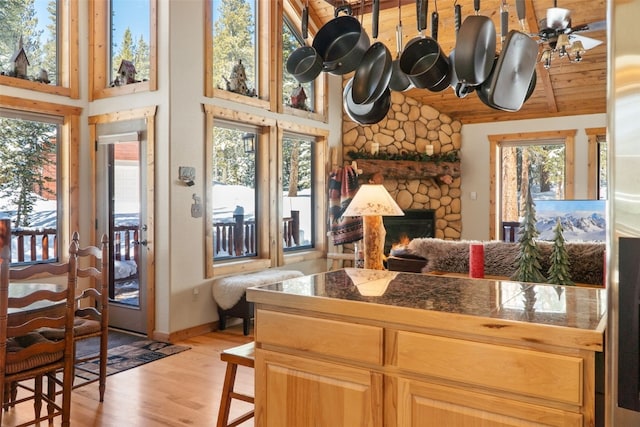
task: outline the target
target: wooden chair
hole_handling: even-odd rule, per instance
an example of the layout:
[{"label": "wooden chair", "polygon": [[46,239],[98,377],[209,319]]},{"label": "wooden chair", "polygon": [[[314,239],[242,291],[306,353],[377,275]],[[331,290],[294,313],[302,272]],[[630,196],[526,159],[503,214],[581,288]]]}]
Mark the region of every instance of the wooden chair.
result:
[{"label": "wooden chair", "polygon": [[[34,419],[19,426],[35,425],[47,419],[51,425],[55,416],[61,416],[63,427],[70,425],[71,392],[73,379],[73,321],[76,274],[76,244],[72,243],[69,250],[69,261],[65,263],[48,263],[36,264],[18,269],[9,269],[10,257],[8,250],[2,250],[0,269],[0,367],[0,384],[2,384],[2,401],[5,410],[24,402],[34,400]],[[49,285],[49,290],[37,285],[38,290],[9,298],[9,280],[28,281],[32,279],[51,276],[66,276],[66,284]],[[56,340],[48,340],[40,332],[44,328],[52,328],[65,331],[62,337]],[[62,385],[62,402],[56,402],[56,387]],[[41,409],[44,402],[47,406],[47,415],[41,417]],[[47,378],[47,391],[43,390],[43,378]],[[18,397],[18,389],[24,390],[26,395]],[[10,286],[24,286],[16,282]],[[0,411],[0,424],[2,420],[2,411]],[[32,286],[25,283],[25,289]],[[57,376],[60,371],[62,379]]]},{"label": "wooden chair", "polygon": [[240,393],[234,391],[235,380],[238,366],[244,366],[254,369],[254,351],[255,343],[251,342],[243,345],[224,350],[220,356],[221,360],[228,363],[227,364],[217,423],[217,427],[234,427],[248,420],[254,416],[254,409],[229,422],[228,421],[232,399],[240,400],[254,404],[254,397],[252,396]]},{"label": "wooden chair", "polygon": [[[99,336],[100,342],[99,356],[100,360],[99,377],[88,382],[99,381],[99,401],[103,401],[105,392],[108,343],[108,314],[109,300],[108,259],[109,241],[107,235],[103,233],[100,246],[92,246],[80,247],[78,232],[73,232],[72,241],[78,245],[78,259],[77,278],[88,278],[91,282],[90,286],[82,290],[76,298],[76,306],[74,326],[74,338],[75,342]],[[85,357],[75,357],[76,369],[80,369],[77,364],[96,358],[92,355]],[[83,264],[82,259],[90,260],[88,265]]]}]

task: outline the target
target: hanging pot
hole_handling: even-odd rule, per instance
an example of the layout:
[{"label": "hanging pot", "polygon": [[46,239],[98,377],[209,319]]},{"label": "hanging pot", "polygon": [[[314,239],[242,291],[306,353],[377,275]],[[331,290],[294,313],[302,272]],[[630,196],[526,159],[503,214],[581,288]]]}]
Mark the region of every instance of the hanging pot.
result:
[{"label": "hanging pot", "polygon": [[496,109],[513,112],[519,110],[525,101],[532,93],[536,83],[535,67],[538,53],[538,44],[527,35],[518,31],[513,30],[508,33],[502,53],[494,59],[494,65],[487,80],[481,84],[476,91],[481,100],[487,105]]},{"label": "hanging pot", "polygon": [[[342,75],[354,71],[359,64],[370,45],[370,41],[368,36],[357,19],[352,16],[352,8],[348,5],[344,5],[335,9],[334,18],[323,26],[318,32],[313,42],[312,46],[323,59],[323,71],[338,75]],[[348,13],[346,15],[337,16],[342,12]]]},{"label": "hanging pot", "polygon": [[[415,87],[420,88],[425,88],[435,92],[440,91],[449,86],[450,80],[449,65],[449,61],[436,40],[432,37],[425,37],[422,33],[426,27],[427,7],[427,0],[417,0],[416,5],[417,13],[418,31],[420,36],[413,39],[407,44],[400,58],[400,67]],[[431,20],[437,23],[437,11]],[[437,28],[433,30],[435,35],[437,32]]]},{"label": "hanging pot", "polygon": [[[383,43],[376,41],[369,48],[365,53],[360,63],[357,67],[353,78],[352,93],[353,102],[357,104],[364,104],[369,103],[377,99],[388,87],[391,76],[391,70],[392,60],[390,52]],[[377,40],[378,32],[379,6],[379,0],[373,0],[372,23],[372,37]]]},{"label": "hanging pot", "polygon": [[376,100],[366,104],[357,104],[353,102],[352,95],[352,91],[353,77],[347,83],[343,92],[343,102],[345,111],[351,120],[359,124],[368,125],[377,123],[383,119],[388,113],[391,103],[391,93],[388,87]]},{"label": "hanging pot", "polygon": [[455,60],[454,65],[457,78],[460,83],[467,85],[478,85],[484,82],[487,78],[491,70],[496,51],[496,30],[493,21],[488,17],[479,15],[480,0],[474,0],[475,15],[469,16],[465,19],[461,26],[457,36],[455,48]]},{"label": "hanging pot", "polygon": [[396,34],[397,54],[396,58],[392,63],[391,77],[389,83],[389,88],[392,90],[401,92],[407,90],[412,87],[411,82],[404,72],[400,69],[400,56],[403,48],[402,35],[401,8],[401,1],[398,0],[398,24],[396,27]]},{"label": "hanging pot", "polygon": [[305,83],[315,79],[319,75],[323,68],[323,60],[313,47],[307,45],[306,43],[308,36],[308,2],[303,9],[302,18],[302,35],[305,41],[305,45],[297,48],[290,55],[287,61],[286,66],[287,72],[294,76],[299,83]]}]

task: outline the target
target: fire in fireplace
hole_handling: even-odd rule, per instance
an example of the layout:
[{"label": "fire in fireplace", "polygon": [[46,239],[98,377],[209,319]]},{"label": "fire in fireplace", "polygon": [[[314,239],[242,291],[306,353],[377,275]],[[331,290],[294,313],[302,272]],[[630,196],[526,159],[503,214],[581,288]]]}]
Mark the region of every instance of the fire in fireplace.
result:
[{"label": "fire in fireplace", "polygon": [[393,244],[403,241],[409,241],[414,238],[435,237],[435,210],[404,210],[405,216],[393,216],[383,217],[384,226],[386,230],[386,234],[384,250],[384,254],[389,254]]}]

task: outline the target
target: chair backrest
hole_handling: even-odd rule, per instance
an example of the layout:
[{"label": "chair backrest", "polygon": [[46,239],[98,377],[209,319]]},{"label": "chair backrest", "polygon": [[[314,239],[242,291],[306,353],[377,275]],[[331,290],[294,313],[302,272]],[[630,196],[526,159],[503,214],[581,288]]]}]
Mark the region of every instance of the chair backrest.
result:
[{"label": "chair backrest", "polygon": [[102,235],[100,246],[90,246],[80,247],[78,232],[74,232],[72,236],[72,240],[78,247],[77,253],[78,257],[77,278],[89,278],[92,285],[82,290],[76,298],[77,305],[75,314],[79,317],[90,318],[95,320],[99,320],[105,329],[108,325],[108,313],[109,292],[108,259],[109,241],[106,234]]},{"label": "chair backrest", "polygon": [[[64,359],[73,360],[73,319],[76,273],[76,244],[72,242],[69,249],[69,261],[64,263],[46,263],[30,265],[22,268],[9,269],[7,259],[2,257],[3,281],[0,291],[3,305],[6,297],[8,316],[2,319],[6,323],[4,344],[6,345],[6,339],[19,337],[15,341],[21,345],[3,350],[6,364],[22,362],[36,355],[63,355]],[[55,341],[43,339],[39,333],[42,328],[60,329],[64,331],[63,338]],[[34,278],[61,276],[66,277],[66,283],[44,285],[29,281]],[[21,281],[9,285],[9,280]],[[10,292],[9,286],[13,287]]]}]

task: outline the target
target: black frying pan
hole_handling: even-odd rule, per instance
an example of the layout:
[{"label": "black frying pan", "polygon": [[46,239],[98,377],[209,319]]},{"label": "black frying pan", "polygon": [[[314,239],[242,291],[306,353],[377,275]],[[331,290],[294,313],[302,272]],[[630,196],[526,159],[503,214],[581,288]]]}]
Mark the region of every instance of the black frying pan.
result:
[{"label": "black frying pan", "polygon": [[519,110],[528,96],[535,86],[535,69],[538,51],[538,44],[527,35],[515,30],[508,32],[502,52],[497,58],[488,78],[476,90],[481,100],[487,105],[496,109],[513,112]]},{"label": "black frying pan", "polygon": [[377,123],[387,116],[391,102],[391,92],[387,87],[382,95],[372,102],[364,104],[354,104],[352,97],[352,91],[353,77],[347,83],[343,92],[343,97],[344,109],[351,120],[359,124],[368,125]]},{"label": "black frying pan", "polygon": [[[392,59],[390,51],[383,43],[377,41],[368,48],[356,70],[353,78],[352,91],[352,100],[357,104],[365,104],[375,100],[387,89],[391,77],[392,65]],[[378,32],[379,6],[380,0],[373,0],[372,21],[372,37],[377,40]]]},{"label": "black frying pan", "polygon": [[469,16],[465,19],[461,26],[456,39],[454,65],[457,78],[460,83],[467,85],[478,85],[484,82],[489,75],[493,64],[496,50],[496,30],[493,21],[488,17],[479,15],[480,0],[474,0],[475,15]]},{"label": "black frying pan", "polygon": [[308,2],[303,9],[302,18],[302,35],[305,41],[305,45],[297,48],[292,52],[287,60],[286,66],[287,72],[294,76],[298,82],[305,83],[315,79],[321,73],[323,66],[323,60],[313,47],[307,45],[306,43],[308,36]]}]

